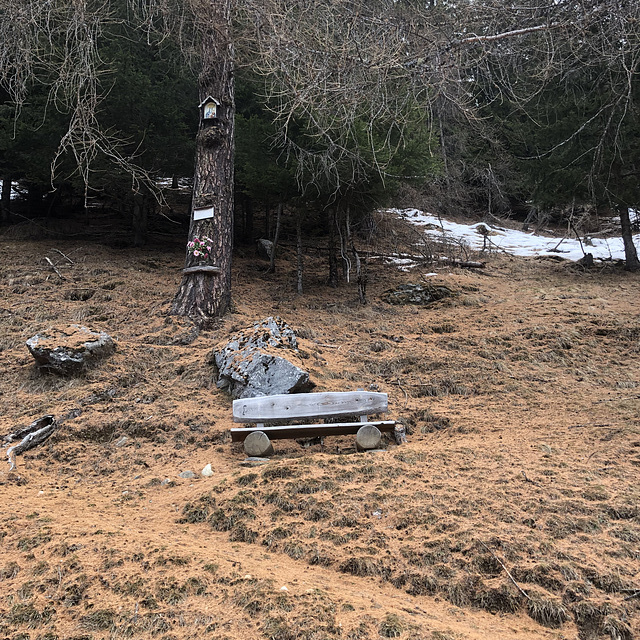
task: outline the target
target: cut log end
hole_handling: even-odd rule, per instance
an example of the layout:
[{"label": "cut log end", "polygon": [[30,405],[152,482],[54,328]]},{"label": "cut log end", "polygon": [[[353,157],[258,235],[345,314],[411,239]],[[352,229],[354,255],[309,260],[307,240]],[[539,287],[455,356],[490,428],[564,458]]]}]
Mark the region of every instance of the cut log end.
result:
[{"label": "cut log end", "polygon": [[268,457],[274,454],[274,449],[267,435],[261,431],[256,431],[249,434],[244,441],[244,450],[248,457]]},{"label": "cut log end", "polygon": [[382,437],[381,431],[375,425],[365,425],[359,429],[356,435],[356,445],[359,450],[371,450],[380,448]]}]

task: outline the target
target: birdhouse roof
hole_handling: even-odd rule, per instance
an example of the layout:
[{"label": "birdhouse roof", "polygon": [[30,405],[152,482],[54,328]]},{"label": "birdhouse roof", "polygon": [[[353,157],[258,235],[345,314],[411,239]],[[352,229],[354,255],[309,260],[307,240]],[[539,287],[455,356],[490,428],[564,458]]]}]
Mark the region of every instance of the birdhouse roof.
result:
[{"label": "birdhouse roof", "polygon": [[209,95],[200,103],[199,107],[203,106],[207,103],[213,101],[218,106],[220,106],[220,102],[215,98]]}]

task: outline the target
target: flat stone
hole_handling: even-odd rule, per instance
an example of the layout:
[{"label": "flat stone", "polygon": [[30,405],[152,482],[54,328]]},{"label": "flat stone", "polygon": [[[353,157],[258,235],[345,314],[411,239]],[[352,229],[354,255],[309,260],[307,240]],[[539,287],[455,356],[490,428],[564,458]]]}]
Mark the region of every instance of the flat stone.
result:
[{"label": "flat stone", "polygon": [[181,478],[188,479],[192,479],[196,477],[196,475],[193,471],[187,470],[184,471],[179,474],[180,479]]},{"label": "flat stone", "polygon": [[72,375],[80,373],[92,362],[112,354],[116,349],[115,341],[105,332],[96,333],[80,325],[72,325],[68,328],[52,330],[37,334],[26,341],[26,345],[40,370],[61,375]]},{"label": "flat stone", "polygon": [[406,304],[425,306],[437,301],[450,297],[456,297],[458,293],[445,285],[439,285],[413,284],[409,283],[398,286],[396,289],[386,291],[382,296],[385,301],[391,304],[398,305],[408,305]]}]

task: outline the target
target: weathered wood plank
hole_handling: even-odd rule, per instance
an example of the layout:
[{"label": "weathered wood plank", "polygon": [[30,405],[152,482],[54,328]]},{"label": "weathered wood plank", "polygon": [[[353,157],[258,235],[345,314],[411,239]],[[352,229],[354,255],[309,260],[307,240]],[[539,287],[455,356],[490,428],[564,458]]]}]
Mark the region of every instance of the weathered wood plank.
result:
[{"label": "weathered wood plank", "polygon": [[220,273],[222,269],[218,266],[195,266],[191,267],[185,268],[182,271],[183,274],[206,273]]},{"label": "weathered wood plank", "polygon": [[396,423],[393,419],[388,421],[374,421],[366,423],[357,422],[326,424],[293,425],[287,426],[253,427],[231,428],[232,442],[242,442],[251,433],[258,431],[264,432],[270,440],[277,439],[306,438],[311,437],[356,434],[360,428],[366,425],[374,425],[381,431],[389,432],[394,430]]},{"label": "weathered wood plank", "polygon": [[295,394],[287,394],[235,400],[233,404],[233,421],[238,422],[250,422],[307,418],[312,417],[336,417],[340,416],[384,413],[388,411],[388,394],[362,391],[353,392],[334,392]]}]

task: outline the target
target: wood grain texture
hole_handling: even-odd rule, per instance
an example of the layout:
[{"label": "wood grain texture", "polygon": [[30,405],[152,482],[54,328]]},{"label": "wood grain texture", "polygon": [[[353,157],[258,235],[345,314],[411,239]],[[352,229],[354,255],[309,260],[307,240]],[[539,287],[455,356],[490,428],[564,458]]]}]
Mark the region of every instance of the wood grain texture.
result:
[{"label": "wood grain texture", "polygon": [[279,439],[305,438],[311,437],[356,434],[364,426],[375,426],[382,432],[390,432],[394,430],[396,422],[392,420],[387,421],[376,421],[368,423],[357,422],[345,423],[323,424],[295,425],[285,426],[231,428],[232,442],[242,442],[249,434],[259,431],[267,435],[270,440]]},{"label": "wood grain texture", "polygon": [[379,413],[384,413],[388,411],[388,394],[362,391],[353,392],[327,392],[321,393],[287,394],[235,400],[233,404],[233,422],[258,422],[316,417],[335,417],[353,415],[367,415]]}]

